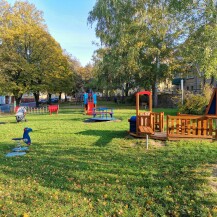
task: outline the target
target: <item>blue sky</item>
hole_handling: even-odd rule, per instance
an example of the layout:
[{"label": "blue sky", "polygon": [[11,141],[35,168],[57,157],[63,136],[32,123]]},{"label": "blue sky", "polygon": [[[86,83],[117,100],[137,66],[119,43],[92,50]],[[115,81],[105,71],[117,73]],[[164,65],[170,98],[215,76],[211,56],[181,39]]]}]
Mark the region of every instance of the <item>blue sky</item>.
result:
[{"label": "blue sky", "polygon": [[[91,62],[91,58],[95,49],[98,47],[92,43],[95,42],[100,42],[95,36],[94,26],[92,29],[90,25],[87,25],[87,20],[88,14],[92,9],[95,4],[96,0],[30,0],[27,2],[33,3],[37,8],[39,10],[43,11],[45,21],[48,27],[50,34],[54,37],[56,41],[60,43],[61,47],[78,59],[84,67],[88,62]],[[9,3],[13,4],[16,0],[8,0]]]}]

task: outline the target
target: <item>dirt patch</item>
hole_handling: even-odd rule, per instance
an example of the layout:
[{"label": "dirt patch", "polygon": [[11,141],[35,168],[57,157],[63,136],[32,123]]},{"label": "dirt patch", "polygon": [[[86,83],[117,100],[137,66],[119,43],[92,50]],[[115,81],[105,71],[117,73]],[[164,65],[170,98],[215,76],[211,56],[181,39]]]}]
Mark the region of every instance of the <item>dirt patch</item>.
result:
[{"label": "dirt patch", "polygon": [[214,192],[217,193],[217,164],[213,164],[215,165],[212,165],[212,176],[210,178],[210,184]]},{"label": "dirt patch", "polygon": [[155,140],[149,140],[151,145],[154,147],[161,147],[165,146],[165,141]]},{"label": "dirt patch", "polygon": [[216,163],[213,167],[213,176],[216,177],[217,177],[217,165]]},{"label": "dirt patch", "polygon": [[[164,141],[152,139],[149,139],[149,145],[150,145],[156,148],[163,147],[164,147],[166,142]],[[134,143],[133,143],[129,146],[134,147],[139,144],[144,144],[142,145],[146,144],[146,139],[144,138],[140,138],[140,139],[139,143],[138,141]],[[125,136],[125,139],[137,139],[139,138],[133,137],[134,136],[127,134],[129,135]]]}]

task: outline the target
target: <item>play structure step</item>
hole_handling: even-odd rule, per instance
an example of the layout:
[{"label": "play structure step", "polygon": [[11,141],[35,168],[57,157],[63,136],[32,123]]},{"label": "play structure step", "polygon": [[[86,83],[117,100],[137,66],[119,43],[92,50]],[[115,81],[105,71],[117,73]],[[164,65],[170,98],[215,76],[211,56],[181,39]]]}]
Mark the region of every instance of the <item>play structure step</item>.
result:
[{"label": "play structure step", "polygon": [[145,126],[139,126],[139,130],[141,133],[150,134],[148,135],[154,134],[154,132],[151,127]]}]

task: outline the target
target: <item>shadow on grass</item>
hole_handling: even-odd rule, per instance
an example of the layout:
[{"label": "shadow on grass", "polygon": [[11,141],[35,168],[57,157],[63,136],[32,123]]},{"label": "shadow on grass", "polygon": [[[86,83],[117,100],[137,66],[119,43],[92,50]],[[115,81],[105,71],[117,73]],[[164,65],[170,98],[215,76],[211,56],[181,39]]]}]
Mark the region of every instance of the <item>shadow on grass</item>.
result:
[{"label": "shadow on grass", "polygon": [[[47,121],[51,122],[50,121],[54,122],[63,121],[79,121],[81,122],[85,119],[82,117],[78,118],[76,117],[74,118],[73,116],[66,119],[67,118],[62,118],[64,117],[59,115],[55,116],[51,115],[52,116],[47,116]],[[43,122],[45,121],[42,117],[41,119],[37,117],[37,119],[36,119],[33,117],[30,118],[32,119],[29,119],[30,124],[32,120],[32,122],[34,121],[39,122]],[[59,124],[58,122],[57,124]]]},{"label": "shadow on grass", "polygon": [[[198,170],[203,164],[212,162],[217,156],[217,154],[211,156],[206,152],[204,147],[199,147],[196,151],[189,147],[183,147],[176,151],[168,148],[160,151],[151,152],[136,152],[133,149],[131,153],[125,152],[121,153],[114,150],[113,152],[107,149],[95,148],[67,147],[59,149],[56,143],[47,150],[41,150],[37,147],[41,146],[37,142],[30,152],[24,157],[8,158],[1,160],[2,173],[7,177],[9,182],[10,178],[22,180],[30,177],[41,185],[51,189],[56,189],[63,191],[73,192],[89,198],[97,204],[100,199],[115,204],[121,203],[128,206],[129,210],[138,209],[144,206],[146,211],[151,210],[158,215],[162,212],[167,215],[171,215],[171,210],[175,209],[178,214],[188,216],[190,209],[194,216],[200,213],[206,213],[204,207],[212,207],[214,202],[208,195],[204,197],[203,187],[206,182],[205,178],[206,174]],[[92,135],[92,131],[84,133],[87,135]],[[117,135],[120,135],[120,131]],[[105,199],[104,195],[107,195]]]},{"label": "shadow on grass", "polygon": [[108,145],[112,140],[112,139],[117,138],[121,139],[125,137],[127,135],[126,132],[122,131],[118,131],[110,130],[112,131],[106,130],[87,130],[80,132],[74,134],[76,134],[84,136],[94,136],[98,138],[99,136],[99,138],[93,145],[101,147]]}]

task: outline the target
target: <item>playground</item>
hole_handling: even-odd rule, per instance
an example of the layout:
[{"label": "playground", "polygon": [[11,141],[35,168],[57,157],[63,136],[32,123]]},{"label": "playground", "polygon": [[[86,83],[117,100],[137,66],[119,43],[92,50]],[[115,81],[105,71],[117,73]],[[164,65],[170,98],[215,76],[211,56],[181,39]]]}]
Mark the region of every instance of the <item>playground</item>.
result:
[{"label": "playground", "polygon": [[[143,215],[152,216],[202,216],[215,216],[217,212],[216,206],[215,185],[216,175],[215,171],[217,155],[217,147],[216,142],[187,140],[158,142],[150,138],[148,151],[145,147],[145,140],[138,138],[128,138],[128,133],[130,126],[128,119],[136,113],[135,106],[117,105],[108,105],[104,102],[97,107],[114,107],[116,117],[122,120],[121,122],[97,122],[97,124],[88,124],[83,121],[88,117],[83,114],[82,108],[64,108],[61,104],[57,115],[46,113],[42,115],[27,113],[28,121],[17,124],[14,115],[1,115],[0,120],[1,124],[0,145],[0,169],[1,203],[0,216],[12,215],[17,216],[68,216],[72,215],[79,216],[139,216]],[[27,154],[23,156],[8,158],[4,156],[16,145],[12,139],[21,136],[25,127],[33,129],[30,135],[32,143]],[[157,113],[164,112],[164,124],[168,115],[176,115],[178,110],[161,108],[152,110]]]},{"label": "playground", "polygon": [[[136,92],[136,116],[132,116],[128,121],[130,122],[130,129],[129,134],[133,136],[142,138],[146,137],[146,146],[148,149],[148,141],[149,137],[159,140],[170,140],[193,139],[204,139],[217,140],[217,130],[216,126],[217,114],[217,88],[214,88],[211,98],[207,107],[204,115],[195,115],[183,114],[179,113],[174,116],[170,115],[166,115],[166,124],[164,124],[164,112],[152,112],[152,93],[149,91]],[[140,96],[147,95],[149,102],[148,101],[149,106],[148,111],[141,112],[140,107]]]}]

